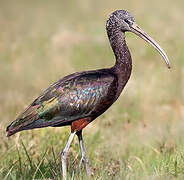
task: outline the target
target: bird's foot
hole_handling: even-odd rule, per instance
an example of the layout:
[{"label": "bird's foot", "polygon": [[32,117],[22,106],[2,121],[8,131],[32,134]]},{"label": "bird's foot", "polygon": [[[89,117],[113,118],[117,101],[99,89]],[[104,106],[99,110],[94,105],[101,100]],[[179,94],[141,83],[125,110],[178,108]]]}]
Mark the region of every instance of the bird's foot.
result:
[{"label": "bird's foot", "polygon": [[80,166],[86,162],[86,157],[82,157],[80,161],[79,167],[82,167]]},{"label": "bird's foot", "polygon": [[86,168],[86,172],[89,180],[91,177],[91,171],[89,165],[89,161],[87,157],[86,156],[82,156],[81,161],[80,159],[79,169],[83,163],[84,164],[85,164]]}]

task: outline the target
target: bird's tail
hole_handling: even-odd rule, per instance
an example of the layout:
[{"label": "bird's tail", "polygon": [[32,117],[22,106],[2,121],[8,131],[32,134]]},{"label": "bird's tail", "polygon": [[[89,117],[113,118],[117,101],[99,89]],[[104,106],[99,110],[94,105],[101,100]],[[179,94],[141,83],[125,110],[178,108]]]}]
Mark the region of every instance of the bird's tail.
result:
[{"label": "bird's tail", "polygon": [[14,121],[8,126],[6,130],[7,134],[7,136],[10,136],[18,132],[26,129],[25,127],[33,122],[38,119],[38,117],[37,106],[30,106],[29,108],[28,106],[28,110],[27,108],[24,113],[23,113]]}]

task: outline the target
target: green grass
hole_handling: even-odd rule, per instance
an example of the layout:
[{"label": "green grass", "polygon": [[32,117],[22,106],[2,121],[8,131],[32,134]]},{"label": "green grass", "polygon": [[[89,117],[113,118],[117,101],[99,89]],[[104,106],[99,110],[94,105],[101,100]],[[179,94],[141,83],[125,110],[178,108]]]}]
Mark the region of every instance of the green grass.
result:
[{"label": "green grass", "polygon": [[[50,1],[46,0],[30,1],[8,1],[2,0],[0,8],[0,112],[1,119],[0,124],[0,179],[61,179],[61,171],[60,152],[65,145],[70,132],[70,127],[56,128],[47,128],[21,132],[9,138],[6,137],[5,128],[15,117],[45,89],[52,83],[62,77],[73,72],[112,66],[114,62],[112,52],[109,45],[105,30],[105,22],[108,15],[116,9],[127,9],[134,15],[138,24],[160,44],[170,58],[172,69],[168,70],[156,51],[133,34],[127,33],[126,37],[133,59],[133,70],[131,78],[119,99],[107,112],[85,128],[84,137],[86,151],[89,158],[94,179],[184,179],[184,140],[183,136],[184,122],[184,67],[184,51],[183,20],[184,14],[183,10],[184,4],[182,0],[174,1],[159,0],[149,1],[144,0],[140,2],[132,0],[126,2],[121,0],[113,1],[89,1]],[[80,153],[76,137],[70,149],[68,160],[68,177],[75,179],[87,179],[84,166],[79,171]]]}]

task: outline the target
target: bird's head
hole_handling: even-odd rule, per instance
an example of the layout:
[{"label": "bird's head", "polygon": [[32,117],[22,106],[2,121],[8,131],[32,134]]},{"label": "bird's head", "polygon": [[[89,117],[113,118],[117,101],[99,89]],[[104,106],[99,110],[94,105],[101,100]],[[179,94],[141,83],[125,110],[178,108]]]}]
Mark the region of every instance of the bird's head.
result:
[{"label": "bird's head", "polygon": [[122,31],[123,33],[127,31],[131,32],[137,35],[153,46],[160,54],[163,58],[168,68],[170,68],[170,63],[168,58],[164,51],[162,49],[155,40],[154,40],[145,32],[137,25],[133,16],[128,12],[124,10],[116,10],[110,15],[107,21],[106,28],[108,29],[106,30],[114,28],[113,29],[118,31]]}]

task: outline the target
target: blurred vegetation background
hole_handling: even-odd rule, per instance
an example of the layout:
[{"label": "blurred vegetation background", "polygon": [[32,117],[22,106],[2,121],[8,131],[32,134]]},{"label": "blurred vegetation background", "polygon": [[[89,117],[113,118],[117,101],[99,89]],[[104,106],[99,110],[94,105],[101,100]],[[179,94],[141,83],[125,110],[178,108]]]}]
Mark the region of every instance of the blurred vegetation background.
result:
[{"label": "blurred vegetation background", "polygon": [[[84,129],[84,139],[87,153],[89,157],[94,179],[184,179],[184,173],[184,96],[183,92],[184,78],[184,25],[183,21],[184,13],[184,0],[175,1],[169,0],[140,1],[132,0],[127,1],[119,0],[114,1],[106,0],[78,0],[74,1],[60,0],[51,1],[47,0],[27,1],[22,0],[16,1],[0,0],[0,118],[0,179],[42,179],[46,178],[55,179],[60,179],[60,153],[66,142],[70,132],[70,127],[58,128],[47,128],[21,132],[8,139],[5,132],[6,127],[20,113],[44,90],[52,83],[64,76],[73,72],[108,67],[114,64],[114,57],[109,44],[105,29],[106,19],[111,12],[117,9],[126,9],[135,17],[137,24],[157,41],[165,51],[171,61],[172,69],[168,70],[158,54],[152,47],[132,34],[126,32],[126,40],[132,55],[133,63],[133,70],[131,78],[119,99],[108,111]],[[86,179],[85,169],[79,170],[77,165],[80,159],[80,154],[76,137],[70,149],[68,164],[68,170],[70,177],[77,177],[76,179]]]}]

